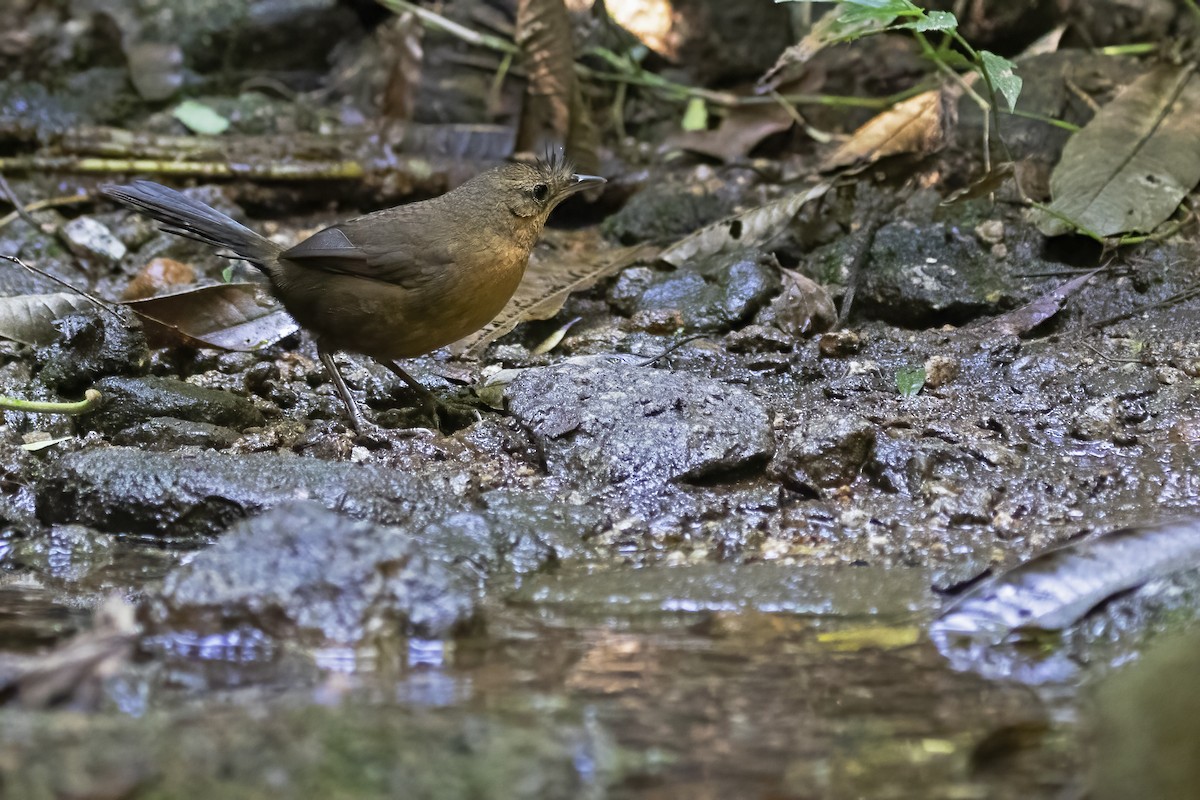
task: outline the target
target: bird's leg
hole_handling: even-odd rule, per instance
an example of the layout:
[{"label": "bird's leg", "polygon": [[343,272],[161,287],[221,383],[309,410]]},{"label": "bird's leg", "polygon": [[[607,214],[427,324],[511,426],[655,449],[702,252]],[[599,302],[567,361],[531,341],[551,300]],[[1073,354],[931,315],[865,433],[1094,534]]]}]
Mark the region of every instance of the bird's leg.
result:
[{"label": "bird's leg", "polygon": [[350,417],[353,428],[358,436],[363,436],[366,429],[365,421],[334,360],[331,352],[319,346],[318,351],[320,359],[333,381],[336,389]]},{"label": "bird's leg", "polygon": [[440,416],[439,412],[443,404],[438,399],[429,389],[406,372],[395,361],[382,359],[375,359],[381,364],[407,384],[413,390],[417,393],[430,416],[434,426],[440,430]]}]

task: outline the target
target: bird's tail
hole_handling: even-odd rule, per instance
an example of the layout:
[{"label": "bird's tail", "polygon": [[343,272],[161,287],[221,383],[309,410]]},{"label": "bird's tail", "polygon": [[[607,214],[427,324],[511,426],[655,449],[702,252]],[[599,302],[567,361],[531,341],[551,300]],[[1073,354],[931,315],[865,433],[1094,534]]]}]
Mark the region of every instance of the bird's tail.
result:
[{"label": "bird's tail", "polygon": [[140,181],[127,185],[103,185],[99,191],[106,196],[160,222],[162,230],[231,251],[239,257],[251,262],[268,274],[282,248],[269,240],[213,208],[170,188],[148,181]]}]

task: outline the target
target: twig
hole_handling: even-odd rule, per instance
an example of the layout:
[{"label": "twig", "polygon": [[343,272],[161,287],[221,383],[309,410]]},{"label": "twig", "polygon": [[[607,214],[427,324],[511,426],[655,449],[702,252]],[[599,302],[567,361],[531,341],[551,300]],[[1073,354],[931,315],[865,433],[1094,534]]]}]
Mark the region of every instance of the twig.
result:
[{"label": "twig", "polygon": [[26,263],[16,256],[0,254],[0,259],[6,260],[24,268],[29,271],[60,285],[69,291],[85,298],[120,321],[125,322],[115,307],[98,297],[50,273]]},{"label": "twig", "polygon": [[0,157],[0,172],[26,171],[41,171],[107,174],[118,173],[137,173],[167,175],[282,180],[350,179],[362,178],[367,173],[362,164],[356,161],[258,164],[140,159],[44,156]]},{"label": "twig", "polygon": [[[84,195],[69,195],[53,198],[49,198],[29,203],[23,207],[25,212],[31,212],[51,208],[87,202],[92,199]],[[24,217],[19,211],[16,210],[0,218],[0,229],[4,228],[17,219]]]}]

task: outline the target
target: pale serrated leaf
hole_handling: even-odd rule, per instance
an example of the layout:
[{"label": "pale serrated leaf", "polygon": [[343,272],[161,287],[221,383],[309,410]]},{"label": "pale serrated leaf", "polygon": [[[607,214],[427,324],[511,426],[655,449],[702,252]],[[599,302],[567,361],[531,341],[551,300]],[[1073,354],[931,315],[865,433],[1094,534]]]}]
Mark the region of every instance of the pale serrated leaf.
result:
[{"label": "pale serrated leaf", "polygon": [[723,252],[731,252],[742,249],[762,246],[783,232],[791,221],[805,204],[821,197],[829,190],[830,184],[822,183],[705,227],[670,246],[660,255],[660,259],[675,266],[679,266],[693,259]]}]

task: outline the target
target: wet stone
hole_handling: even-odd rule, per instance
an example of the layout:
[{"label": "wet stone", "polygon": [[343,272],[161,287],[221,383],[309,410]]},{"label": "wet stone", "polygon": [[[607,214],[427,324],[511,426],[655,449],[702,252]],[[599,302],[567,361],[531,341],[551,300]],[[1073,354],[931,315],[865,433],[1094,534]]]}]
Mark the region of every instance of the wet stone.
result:
[{"label": "wet stone", "polygon": [[137,445],[147,449],[168,451],[187,446],[215,449],[226,449],[239,439],[239,433],[230,427],[167,417],[155,417],[125,429],[112,436],[112,443],[122,445]]},{"label": "wet stone", "polygon": [[38,359],[42,366],[39,376],[45,384],[61,393],[76,394],[91,386],[96,379],[106,375],[135,375],[144,373],[149,362],[149,351],[140,327],[132,327],[106,313],[98,312],[94,314],[71,314],[55,323],[61,334],[54,343],[38,351]]},{"label": "wet stone", "polygon": [[241,455],[218,453],[193,454],[148,452],[138,448],[112,447],[75,452],[45,466],[37,491],[37,513],[44,522],[76,522],[112,532],[136,532],[165,537],[202,537],[215,535],[239,519],[290,500],[312,499],[327,507],[339,507],[352,516],[394,525],[410,521],[418,509],[440,508],[447,514],[463,507],[444,481],[428,474],[419,479],[406,472],[285,455],[256,453]]},{"label": "wet stone", "polygon": [[60,234],[69,249],[80,258],[110,267],[117,263],[126,255],[127,249],[123,242],[119,239],[105,226],[93,217],[83,216],[66,223],[60,230]]},{"label": "wet stone", "polygon": [[609,364],[590,367],[566,365],[526,370],[509,385],[505,394],[510,412],[527,426],[544,453],[550,473],[613,484],[660,484],[668,481],[707,479],[767,462],[774,449],[770,420],[764,406],[747,390],[698,376],[646,368]]},{"label": "wet stone", "polygon": [[626,316],[644,315],[653,312],[677,312],[686,331],[721,331],[728,330],[749,319],[780,289],[777,261],[773,257],[759,251],[744,251],[737,254],[719,254],[693,262],[673,271],[656,271],[645,268],[633,268],[624,272],[611,290],[608,300]]},{"label": "wet stone", "polygon": [[796,486],[816,488],[831,488],[852,483],[869,458],[876,439],[874,426],[864,418],[839,412],[826,415],[814,415],[803,420],[789,435],[778,460],[780,470],[786,480]]},{"label": "wet stone", "polygon": [[217,633],[243,623],[275,636],[314,636],[326,642],[353,643],[372,633],[387,632],[435,637],[445,635],[472,615],[477,598],[475,582],[457,568],[429,559],[420,543],[402,529],[353,519],[306,500],[285,504],[234,526],[214,545],[166,576],[163,589],[164,623],[173,628],[203,633]]},{"label": "wet stone", "polygon": [[262,414],[252,403],[228,392],[200,387],[171,378],[146,376],[140,378],[110,377],[99,381],[96,386],[103,394],[105,399],[100,410],[91,417],[91,423],[102,430],[119,431],[157,417],[168,417],[187,422],[196,422],[239,430],[249,427],[260,426],[265,422]]},{"label": "wet stone", "polygon": [[869,261],[856,297],[856,303],[863,309],[887,321],[902,325],[929,325],[944,322],[962,322],[979,316],[997,314],[1016,305],[1019,299],[1013,292],[1014,281],[998,268],[998,262],[972,237],[957,235],[953,228],[944,224],[918,225],[907,222],[897,222],[880,227],[873,242]]},{"label": "wet stone", "polygon": [[679,238],[732,213],[735,206],[734,198],[699,185],[689,186],[668,182],[651,185],[634,195],[622,209],[603,223],[602,229],[606,235],[616,238],[625,245],[649,241]]}]

